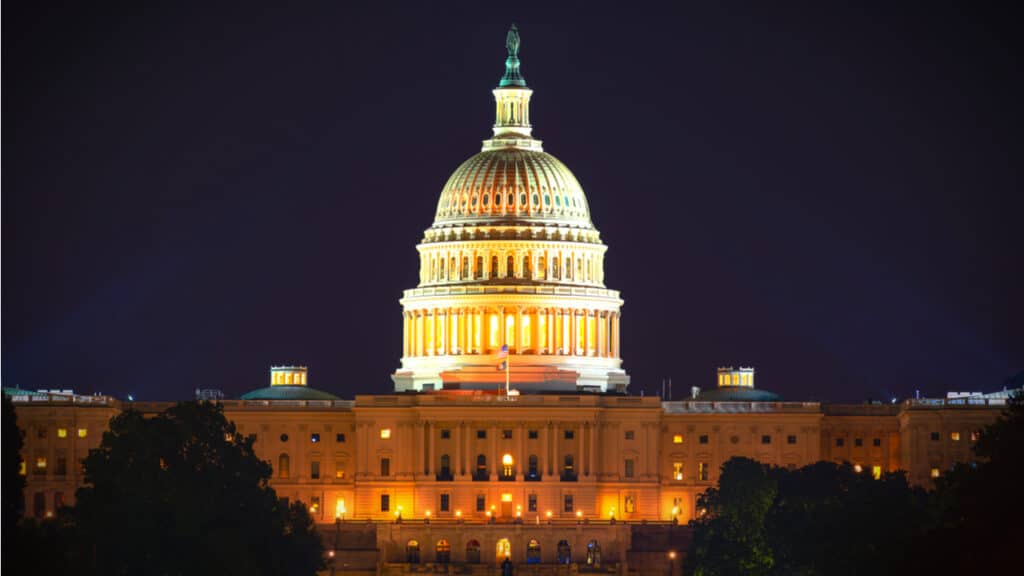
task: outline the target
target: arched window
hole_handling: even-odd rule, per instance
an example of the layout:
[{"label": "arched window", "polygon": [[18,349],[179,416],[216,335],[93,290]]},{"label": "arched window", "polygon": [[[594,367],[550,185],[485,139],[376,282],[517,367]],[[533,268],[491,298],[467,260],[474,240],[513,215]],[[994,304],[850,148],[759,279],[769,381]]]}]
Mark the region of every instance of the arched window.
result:
[{"label": "arched window", "polygon": [[546,258],[542,254],[539,258],[538,266],[538,270],[539,276],[542,279],[546,278],[547,274],[546,273]]},{"label": "arched window", "polygon": [[489,277],[492,278],[497,278],[499,275],[499,264],[498,266],[499,261],[497,255],[491,257],[491,265]]},{"label": "arched window", "polygon": [[483,272],[483,256],[477,256],[476,261],[475,278],[479,279],[482,278]]},{"label": "arched window", "polygon": [[440,458],[440,474],[444,476],[450,476],[451,473],[450,468],[450,456],[446,454],[442,454]]},{"label": "arched window", "polygon": [[511,254],[507,257],[506,270],[506,275],[505,273],[506,278],[510,278],[514,276],[514,258]]},{"label": "arched window", "polygon": [[513,457],[509,454],[505,454],[502,458],[502,476],[505,478],[514,478],[515,475],[514,470],[514,462]]},{"label": "arched window", "polygon": [[494,202],[495,206],[500,206],[502,203],[502,196],[499,192],[498,194],[495,194]]},{"label": "arched window", "polygon": [[420,562],[420,549],[418,541],[414,539],[410,539],[407,543],[406,548],[406,560],[408,563],[415,564]]},{"label": "arched window", "polygon": [[541,547],[539,543],[536,539],[531,539],[528,544],[527,549],[527,564],[538,564],[541,560]]},{"label": "arched window", "polygon": [[536,454],[531,454],[528,458],[528,469],[527,478],[539,478],[538,463],[538,458]]},{"label": "arched window", "polygon": [[480,563],[480,543],[474,539],[466,543],[466,563]]},{"label": "arched window", "polygon": [[511,548],[510,541],[506,538],[498,540],[496,547],[496,559],[499,564],[507,558],[511,558]]},{"label": "arched window", "polygon": [[446,279],[446,259],[442,257],[439,263],[440,264],[439,277],[441,279]]},{"label": "arched window", "polygon": [[600,546],[596,540],[591,540],[587,545],[587,552],[586,563],[588,566],[599,567],[601,563],[601,550]]},{"label": "arched window", "polygon": [[553,276],[556,280],[561,278],[561,271],[559,258],[556,256],[552,258],[552,268]]},{"label": "arched window", "polygon": [[566,259],[566,265],[565,276],[567,280],[571,280],[573,277],[572,272],[573,274],[573,260],[571,256]]},{"label": "arched window", "polygon": [[510,191],[507,195],[507,204],[511,207],[514,203],[514,194]]},{"label": "arched window", "polygon": [[482,454],[478,454],[476,462],[476,472],[475,476],[479,479],[487,479],[488,475],[487,462],[486,456]]},{"label": "arched window", "polygon": [[538,196],[535,192],[532,196],[532,204],[535,208],[539,204],[539,200]]},{"label": "arched window", "polygon": [[289,478],[290,474],[290,459],[287,453],[283,453],[279,456],[278,467],[278,477],[284,479]]},{"label": "arched window", "polygon": [[526,203],[527,197],[525,193],[520,193],[520,205],[525,207]]},{"label": "arched window", "polygon": [[462,266],[461,279],[468,279],[470,275],[469,274],[469,260],[468,256],[464,256]]},{"label": "arched window", "polygon": [[450,263],[449,274],[451,279],[455,279],[457,272],[457,261],[455,257],[450,257]]},{"label": "arched window", "polygon": [[446,564],[450,562],[451,556],[451,546],[447,539],[440,539],[436,545],[436,562],[442,564]]},{"label": "arched window", "polygon": [[482,206],[487,207],[489,203],[489,194],[485,194],[482,198]]},{"label": "arched window", "polygon": [[557,545],[557,562],[560,564],[571,564],[571,548],[566,540],[560,540]]}]

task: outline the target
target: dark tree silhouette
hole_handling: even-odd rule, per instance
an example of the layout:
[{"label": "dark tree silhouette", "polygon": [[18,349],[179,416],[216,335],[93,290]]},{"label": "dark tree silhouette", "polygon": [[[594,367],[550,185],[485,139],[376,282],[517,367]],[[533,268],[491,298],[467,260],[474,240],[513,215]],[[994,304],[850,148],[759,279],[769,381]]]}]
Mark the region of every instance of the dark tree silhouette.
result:
[{"label": "dark tree silhouette", "polygon": [[75,528],[78,560],[94,574],[158,574],[165,575],[237,574],[242,575],[312,574],[323,565],[323,548],[304,506],[297,503],[289,508],[282,505],[268,484],[272,468],[253,454],[253,439],[241,437],[216,403],[181,403],[153,417],[129,410],[113,418],[102,442],[84,461],[86,486],[77,491],[76,502],[67,519]]},{"label": "dark tree silhouette", "polygon": [[21,451],[23,444],[23,432],[17,425],[16,413],[12,401],[4,394],[2,411],[3,441],[2,501],[3,513],[2,528],[4,533],[12,535],[23,510],[23,493],[26,480],[20,473],[20,469],[22,462]]}]

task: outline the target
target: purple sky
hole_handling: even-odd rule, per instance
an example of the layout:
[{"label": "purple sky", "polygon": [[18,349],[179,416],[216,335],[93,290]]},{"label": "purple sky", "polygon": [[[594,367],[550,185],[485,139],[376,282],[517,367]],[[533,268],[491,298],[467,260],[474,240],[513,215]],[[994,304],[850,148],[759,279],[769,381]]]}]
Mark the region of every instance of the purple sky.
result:
[{"label": "purple sky", "polygon": [[430,223],[447,176],[491,134],[492,90],[503,72],[505,29],[514,20],[522,31],[522,72],[533,92],[534,133],[581,181],[606,244],[606,284],[623,292],[623,354],[634,392],[655,393],[670,376],[678,394],[692,386],[712,386],[719,365],[755,365],[758,385],[790,399],[850,400],[997,388],[1024,368],[1022,246],[1020,34],[1011,15],[992,8],[820,3],[622,3],[610,10],[588,3],[473,3],[335,3],[315,8],[205,3],[127,3],[119,8],[72,2],[4,5],[2,385],[66,389],[151,399],[187,399],[195,388],[221,388],[231,397],[267,384],[270,364],[306,363],[311,385],[341,395],[390,392],[401,345],[400,293],[418,282],[416,244]]}]

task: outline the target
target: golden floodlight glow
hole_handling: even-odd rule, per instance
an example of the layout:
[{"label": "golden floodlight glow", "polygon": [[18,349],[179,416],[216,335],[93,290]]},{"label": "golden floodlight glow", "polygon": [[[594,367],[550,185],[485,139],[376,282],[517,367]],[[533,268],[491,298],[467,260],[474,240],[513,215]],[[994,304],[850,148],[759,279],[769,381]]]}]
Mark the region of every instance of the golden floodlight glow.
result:
[{"label": "golden floodlight glow", "polygon": [[338,498],[336,505],[336,517],[339,518],[346,514],[347,512],[345,504],[345,500],[342,498]]},{"label": "golden floodlight glow", "polygon": [[882,474],[882,470],[881,466],[872,466],[872,475],[875,480],[879,480],[880,479]]},{"label": "golden floodlight glow", "polygon": [[510,454],[507,454],[503,455],[502,460],[503,465],[507,466],[511,466],[513,463],[513,458]]},{"label": "golden floodlight glow", "polygon": [[391,430],[388,428],[384,428],[380,430],[380,438],[383,439],[390,439],[391,437]]},{"label": "golden floodlight glow", "polygon": [[501,496],[501,501],[504,502],[512,502],[512,494],[510,493],[503,493]]},{"label": "golden floodlight glow", "polygon": [[430,518],[431,514],[431,512],[430,510],[426,510],[425,513],[425,517]]},{"label": "golden floodlight glow", "polygon": [[552,511],[548,510],[545,514],[547,518],[551,518],[552,516]]},{"label": "golden floodlight glow", "polygon": [[455,512],[455,516],[458,518],[461,518],[462,514],[462,513],[461,509],[457,509]]},{"label": "golden floodlight glow", "polygon": [[683,436],[680,434],[675,434],[673,437],[673,443],[676,444],[682,444],[683,442]]},{"label": "golden floodlight glow", "polygon": [[583,513],[582,510],[577,510],[576,512],[576,516],[578,517],[582,517]]}]

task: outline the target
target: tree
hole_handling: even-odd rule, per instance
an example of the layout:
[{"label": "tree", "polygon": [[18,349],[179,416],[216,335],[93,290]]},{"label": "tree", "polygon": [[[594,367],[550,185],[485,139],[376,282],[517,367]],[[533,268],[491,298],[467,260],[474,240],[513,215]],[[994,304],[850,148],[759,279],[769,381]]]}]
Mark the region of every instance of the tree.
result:
[{"label": "tree", "polygon": [[3,516],[2,524],[4,533],[13,534],[16,525],[21,516],[24,502],[23,493],[26,481],[20,471],[22,463],[21,450],[23,446],[23,432],[17,425],[17,418],[13,403],[8,396],[4,395],[2,412],[3,424],[3,467],[2,476],[3,492],[2,496]]},{"label": "tree", "polygon": [[86,486],[78,490],[70,517],[80,545],[81,560],[96,574],[154,574],[169,575],[202,574],[312,574],[323,566],[323,548],[304,506],[284,507],[268,484],[271,467],[253,454],[253,437],[243,438],[216,403],[181,403],[153,417],[129,409],[113,418],[99,448],[84,460]]}]

